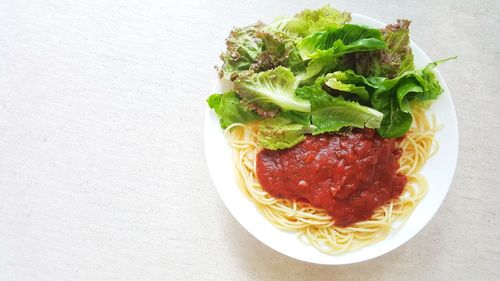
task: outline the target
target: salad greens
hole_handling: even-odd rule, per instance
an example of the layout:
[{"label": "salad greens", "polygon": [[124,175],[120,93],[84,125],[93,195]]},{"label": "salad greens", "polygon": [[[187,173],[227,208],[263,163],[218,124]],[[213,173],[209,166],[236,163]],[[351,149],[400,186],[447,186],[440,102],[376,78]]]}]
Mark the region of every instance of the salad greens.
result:
[{"label": "salad greens", "polygon": [[388,79],[382,80],[378,86],[374,90],[371,100],[372,107],[380,111],[384,114],[381,127],[377,130],[380,135],[385,138],[390,138],[402,136],[409,130],[412,122],[412,117],[410,107],[410,102],[422,102],[436,99],[443,91],[432,69],[439,64],[455,57],[431,63],[422,69],[407,71],[392,79]]},{"label": "salad greens", "polygon": [[289,111],[287,112],[281,112],[278,116],[264,120],[260,123],[258,137],[259,144],[263,147],[274,150],[288,148],[293,146],[299,143],[305,139],[305,133],[312,133],[313,128],[310,123],[310,115],[307,113],[302,113]]},{"label": "salad greens", "polygon": [[259,120],[258,142],[262,147],[275,150],[289,148],[303,141],[308,133],[313,135],[335,132],[351,128],[373,128],[384,138],[402,137],[409,129],[412,123],[411,104],[434,100],[441,94],[442,89],[433,71],[436,66],[448,59],[432,63],[421,69],[415,69],[409,34],[410,20],[400,20],[379,30],[360,25],[350,24],[351,17],[349,12],[341,12],[327,5],[317,10],[305,10],[292,17],[282,17],[267,25],[261,22],[246,27],[233,29],[226,41],[227,50],[221,54],[222,66],[218,68],[219,77],[233,81],[233,90],[222,94],[212,94],[207,101],[210,107],[215,110],[223,129],[234,123],[244,123]]},{"label": "salad greens", "polygon": [[319,51],[332,49],[332,54],[337,55],[341,55],[352,52],[377,50],[385,48],[385,42],[382,40],[380,31],[376,29],[371,29],[363,26],[348,24],[346,24],[340,28],[331,28],[325,31],[314,33],[300,40],[297,45],[300,54],[303,59],[309,59],[315,57],[314,55]]},{"label": "salad greens", "polygon": [[256,36],[258,32],[262,29],[263,24],[257,22],[257,24],[241,28],[236,28],[232,30],[226,41],[227,51],[221,54],[220,58],[223,62],[222,66],[219,70],[219,77],[233,80],[239,74],[244,71],[249,70],[257,59],[258,56],[262,53],[263,45],[262,39]]},{"label": "salad greens", "polygon": [[222,94],[213,94],[209,97],[207,101],[210,108],[214,109],[219,119],[221,127],[225,128],[234,123],[244,123],[261,119],[259,115],[252,111],[245,109],[242,105],[238,96],[234,91],[232,91]]},{"label": "salad greens", "polygon": [[376,88],[384,78],[378,77],[374,77],[366,78],[360,75],[358,75],[351,70],[345,71],[338,71],[331,73],[325,75],[323,79],[325,85],[332,89],[337,91],[348,99],[354,100],[358,100],[363,103],[368,102],[370,98],[370,94],[365,86]]},{"label": "salad greens", "polygon": [[325,31],[320,32],[316,32],[298,41],[297,46],[298,53],[303,60],[310,61],[304,72],[298,74],[298,79],[304,84],[309,84],[312,79],[336,69],[341,68],[341,62],[342,56],[350,53],[363,52],[374,50],[379,50],[385,48],[385,44],[381,37],[380,31],[357,25],[347,24],[339,28],[331,28]]},{"label": "salad greens", "polygon": [[327,132],[334,132],[344,127],[356,127],[361,128],[365,127],[372,128],[379,128],[382,120],[383,114],[369,107],[360,105],[359,103],[352,101],[347,101],[340,97],[334,97],[325,92],[318,84],[313,86],[305,86],[297,90],[297,94],[305,99],[309,99],[311,103],[311,118],[314,129],[312,134],[315,135]]},{"label": "salad greens", "polygon": [[307,9],[299,13],[292,17],[285,17],[277,19],[266,27],[266,30],[272,32],[282,32],[293,38],[295,37],[306,36],[312,33],[325,30],[332,27],[340,27],[351,20],[351,15],[347,12],[341,12],[327,5],[317,10],[311,10]]},{"label": "salad greens", "polygon": [[280,109],[287,110],[293,110],[301,112],[310,112],[310,101],[299,98],[295,95],[296,81],[295,77],[291,71],[284,67],[280,66],[274,69],[258,73],[253,73],[243,76],[237,78],[234,83],[234,89],[240,96],[243,102],[255,107],[260,108],[262,112],[276,112]]},{"label": "salad greens", "polygon": [[389,25],[382,29],[383,39],[387,46],[382,50],[365,53],[356,54],[356,64],[355,69],[357,73],[366,76],[382,76],[392,78],[405,71],[414,70],[414,64],[412,52],[410,46],[409,27],[411,22],[408,20],[398,20],[396,24]]}]

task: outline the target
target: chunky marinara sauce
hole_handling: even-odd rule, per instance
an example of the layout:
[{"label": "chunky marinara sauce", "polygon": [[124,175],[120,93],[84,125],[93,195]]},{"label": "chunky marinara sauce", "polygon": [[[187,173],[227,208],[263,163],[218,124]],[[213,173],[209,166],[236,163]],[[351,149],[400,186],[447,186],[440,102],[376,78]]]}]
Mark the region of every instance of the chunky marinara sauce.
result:
[{"label": "chunky marinara sauce", "polygon": [[325,134],[317,136],[308,136],[306,140],[292,148],[274,151],[265,149],[259,152],[257,158],[257,176],[263,188],[274,197],[297,201],[328,211],[337,226],[347,226],[359,221],[369,219],[376,208],[399,196],[402,192],[407,180],[405,176],[397,173],[399,167],[398,159],[401,155],[401,149],[397,147],[397,139],[383,139],[372,129],[355,129],[352,133],[344,135],[340,134]]}]

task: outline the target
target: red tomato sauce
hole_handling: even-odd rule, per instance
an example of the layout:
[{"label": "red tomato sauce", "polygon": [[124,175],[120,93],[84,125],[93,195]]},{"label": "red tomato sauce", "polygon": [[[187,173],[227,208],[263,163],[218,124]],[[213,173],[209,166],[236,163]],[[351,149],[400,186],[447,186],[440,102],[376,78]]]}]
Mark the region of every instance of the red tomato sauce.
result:
[{"label": "red tomato sauce", "polygon": [[291,148],[276,151],[264,149],[257,154],[257,176],[263,188],[274,197],[297,201],[327,211],[332,217],[336,226],[348,226],[356,222],[369,219],[376,208],[399,196],[407,182],[406,176],[396,173],[399,167],[398,160],[402,152],[397,146],[398,139],[382,139],[373,129],[355,129],[351,134],[326,134],[307,137],[305,141]]}]

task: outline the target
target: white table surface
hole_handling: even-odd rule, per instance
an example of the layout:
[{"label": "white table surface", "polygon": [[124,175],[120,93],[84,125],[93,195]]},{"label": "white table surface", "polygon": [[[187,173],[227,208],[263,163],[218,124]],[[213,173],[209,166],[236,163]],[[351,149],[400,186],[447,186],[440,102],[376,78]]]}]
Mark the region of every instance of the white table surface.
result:
[{"label": "white table surface", "polygon": [[253,238],[233,219],[215,192],[204,159],[202,129],[206,98],[215,78],[213,67],[223,46],[223,41],[233,25],[247,24],[259,19],[268,21],[277,15],[288,15],[307,7],[319,7],[324,1],[162,1],[158,0],[106,1],[6,1],[0,2],[0,280],[432,280],[500,280],[500,176],[499,162],[500,112],[500,26],[498,1],[355,1],[335,1],[335,7],[371,16],[387,23],[404,16],[413,20],[412,38],[434,59],[457,55],[460,59],[439,67],[453,96],[458,115],[460,134],[460,152],[456,176],[444,204],[430,224],[411,241],[393,252],[368,262],[345,266],[319,266],[303,263],[278,254]]}]

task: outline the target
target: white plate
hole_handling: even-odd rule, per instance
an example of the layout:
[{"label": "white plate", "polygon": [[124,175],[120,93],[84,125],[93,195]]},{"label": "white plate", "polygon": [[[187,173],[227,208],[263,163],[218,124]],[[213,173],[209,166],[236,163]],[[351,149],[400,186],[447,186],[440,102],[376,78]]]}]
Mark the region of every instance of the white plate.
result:
[{"label": "white plate", "polygon": [[[441,95],[433,104],[428,112],[429,116],[435,113],[438,123],[443,125],[442,129],[437,133],[436,138],[440,145],[438,153],[428,160],[421,172],[429,182],[429,190],[403,227],[393,232],[381,242],[350,252],[335,256],[322,253],[312,246],[304,244],[297,238],[296,234],[282,231],[272,225],[258,212],[253,203],[246,199],[237,186],[233,172],[232,153],[220,127],[216,114],[207,107],[205,118],[204,136],[206,157],[213,182],[221,198],[231,213],[244,228],[260,241],[278,252],[299,260],[320,264],[349,264],[368,260],[377,257],[397,248],[415,236],[432,218],[442,203],[447,193],[451,183],[456,165],[458,150],[458,131],[455,110],[449,91],[441,75],[436,71],[439,80],[444,91]],[[352,14],[352,22],[376,28],[380,28],[386,26],[382,22],[359,14]],[[416,67],[422,67],[431,61],[428,57],[415,43],[411,42]],[[229,89],[228,84],[221,81],[217,81],[211,93],[223,93]],[[421,245],[430,249],[433,245]]]}]

